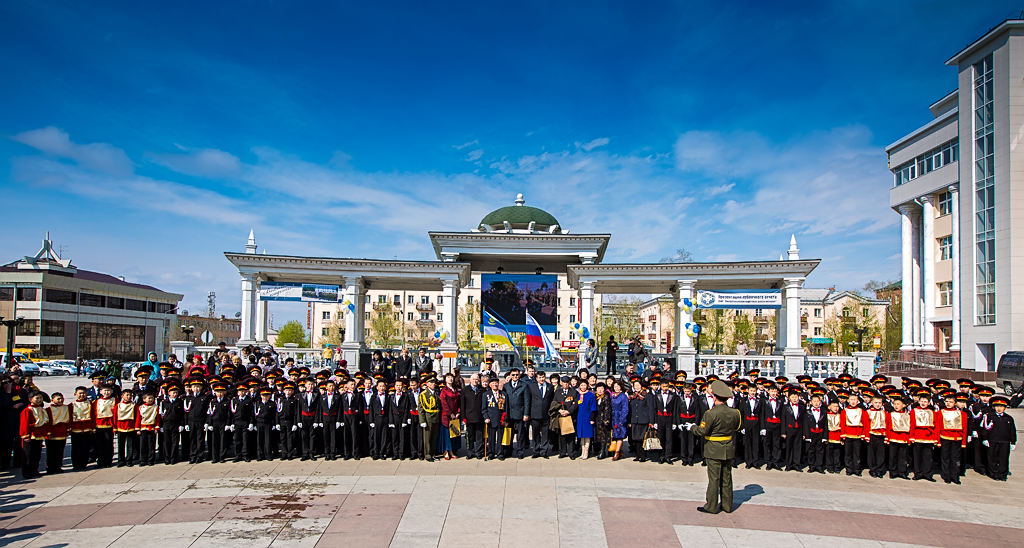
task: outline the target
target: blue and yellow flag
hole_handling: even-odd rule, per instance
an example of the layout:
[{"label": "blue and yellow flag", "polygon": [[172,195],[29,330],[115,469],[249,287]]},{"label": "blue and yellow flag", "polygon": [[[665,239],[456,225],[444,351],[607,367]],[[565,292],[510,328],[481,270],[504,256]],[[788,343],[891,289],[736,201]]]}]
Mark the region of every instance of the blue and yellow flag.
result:
[{"label": "blue and yellow flag", "polygon": [[510,336],[508,331],[504,324],[500,322],[491,315],[485,310],[482,311],[482,318],[481,325],[485,344],[507,344],[511,346],[514,351],[517,351],[516,347]]}]

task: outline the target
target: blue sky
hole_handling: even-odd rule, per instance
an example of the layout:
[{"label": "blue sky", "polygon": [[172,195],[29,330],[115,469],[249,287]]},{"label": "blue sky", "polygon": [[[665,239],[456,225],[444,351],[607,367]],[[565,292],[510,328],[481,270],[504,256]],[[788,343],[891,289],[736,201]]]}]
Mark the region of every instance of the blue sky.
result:
[{"label": "blue sky", "polygon": [[868,280],[899,276],[898,214],[889,209],[885,146],[931,119],[926,107],[955,86],[955,71],[943,61],[1021,7],[1005,1],[644,3],[420,2],[53,2],[0,3],[0,105],[0,186],[8,212],[0,262],[36,252],[45,230],[76,264],[184,294],[183,308],[201,309],[208,291],[216,291],[222,314],[238,310],[238,277],[221,252],[242,250],[250,227],[268,253],[323,256],[433,259],[427,230],[469,230],[488,212],[525,193],[528,204],[547,209],[573,232],[611,232],[608,262],[655,261],[682,246],[700,260],[776,260],[796,233],[802,256],[824,259],[807,285],[856,289]]}]

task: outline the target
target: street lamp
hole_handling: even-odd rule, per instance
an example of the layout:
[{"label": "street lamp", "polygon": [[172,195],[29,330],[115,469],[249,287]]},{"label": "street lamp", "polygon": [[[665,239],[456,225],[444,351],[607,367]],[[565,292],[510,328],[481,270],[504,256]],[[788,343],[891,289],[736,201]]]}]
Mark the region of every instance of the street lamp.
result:
[{"label": "street lamp", "polygon": [[195,330],[195,326],[191,325],[181,325],[181,329],[184,334],[184,339],[192,343],[191,335]]},{"label": "street lamp", "polygon": [[13,351],[15,343],[15,331],[17,327],[25,323],[25,317],[16,317],[18,318],[5,320],[0,316],[0,323],[7,328],[7,347],[5,357],[5,363],[8,370],[12,369],[13,361]]},{"label": "street lamp", "polygon": [[866,327],[857,327],[852,331],[857,335],[858,339],[856,344],[858,351],[863,351],[863,343],[862,339],[864,334],[868,331]]}]

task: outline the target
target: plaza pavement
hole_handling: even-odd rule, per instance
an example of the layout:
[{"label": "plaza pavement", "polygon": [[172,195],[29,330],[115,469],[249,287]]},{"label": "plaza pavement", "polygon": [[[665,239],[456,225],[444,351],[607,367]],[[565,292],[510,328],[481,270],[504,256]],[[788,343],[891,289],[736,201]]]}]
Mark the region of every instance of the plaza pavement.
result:
[{"label": "plaza pavement", "polygon": [[[1024,535],[1024,498],[1022,492],[1024,459],[1014,452],[1010,470],[1019,472],[1007,482],[995,482],[969,471],[961,486],[900,480],[741,469],[734,471],[737,506],[733,514],[705,515],[694,510],[703,500],[706,482],[704,468],[604,460],[532,459],[483,462],[461,458],[454,461],[285,461],[114,468],[47,476],[26,482],[11,470],[0,475],[0,546],[41,548],[59,546],[88,547],[156,545],[160,548],[231,546],[260,547],[341,546],[377,547],[458,546],[574,547],[631,546],[774,547],[814,546],[961,547],[1017,544]],[[1013,410],[1018,425],[1024,424],[1024,410]],[[41,388],[56,386],[44,379]]]}]

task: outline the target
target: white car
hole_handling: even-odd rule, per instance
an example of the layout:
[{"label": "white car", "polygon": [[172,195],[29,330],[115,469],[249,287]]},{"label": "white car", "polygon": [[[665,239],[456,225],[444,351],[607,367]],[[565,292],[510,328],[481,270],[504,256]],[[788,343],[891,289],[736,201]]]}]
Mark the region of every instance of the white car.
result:
[{"label": "white car", "polygon": [[61,364],[55,361],[48,361],[44,362],[37,362],[36,365],[38,365],[41,371],[40,375],[47,376],[67,376],[72,374],[71,371]]}]

